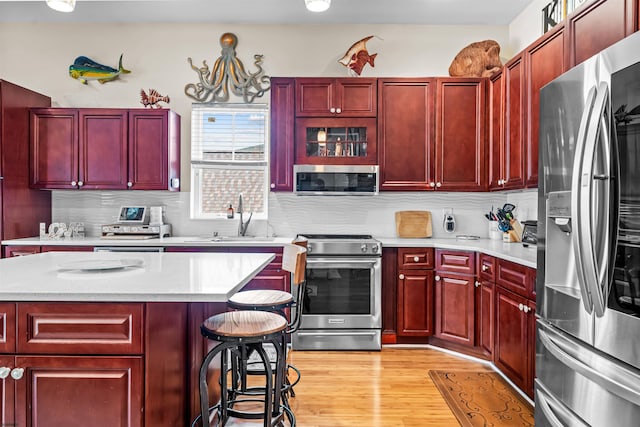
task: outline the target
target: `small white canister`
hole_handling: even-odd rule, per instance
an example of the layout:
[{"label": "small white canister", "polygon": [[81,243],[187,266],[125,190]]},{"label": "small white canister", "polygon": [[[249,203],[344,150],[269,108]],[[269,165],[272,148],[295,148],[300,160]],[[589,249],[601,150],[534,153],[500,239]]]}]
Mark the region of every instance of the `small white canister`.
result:
[{"label": "small white canister", "polygon": [[489,238],[493,240],[502,240],[503,238],[503,234],[498,228],[498,221],[489,221],[488,226],[488,230]]}]

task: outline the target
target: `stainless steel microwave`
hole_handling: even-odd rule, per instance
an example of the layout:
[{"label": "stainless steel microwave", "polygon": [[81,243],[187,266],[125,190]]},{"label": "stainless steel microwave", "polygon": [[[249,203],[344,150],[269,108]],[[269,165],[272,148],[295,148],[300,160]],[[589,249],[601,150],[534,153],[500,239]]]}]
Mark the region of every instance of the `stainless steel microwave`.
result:
[{"label": "stainless steel microwave", "polygon": [[379,188],[379,167],[376,165],[294,165],[294,192],[298,195],[374,195],[378,194]]}]

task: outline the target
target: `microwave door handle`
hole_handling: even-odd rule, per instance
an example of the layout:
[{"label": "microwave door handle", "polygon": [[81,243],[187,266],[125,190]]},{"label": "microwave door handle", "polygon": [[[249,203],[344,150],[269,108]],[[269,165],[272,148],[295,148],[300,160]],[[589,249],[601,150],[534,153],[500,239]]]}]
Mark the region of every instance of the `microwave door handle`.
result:
[{"label": "microwave door handle", "polygon": [[574,223],[571,239],[575,260],[576,273],[582,301],[584,307],[587,313],[592,313],[593,309],[593,304],[584,269],[584,255],[582,251],[582,219],[581,204],[583,203],[580,182],[585,154],[585,148],[587,132],[590,122],[596,94],[596,88],[594,87],[589,91],[580,123],[578,134],[575,146],[576,146],[574,157],[571,190],[571,219]]},{"label": "microwave door handle", "polygon": [[[608,295],[609,276],[608,259],[610,253],[609,216],[610,193],[608,188],[601,190],[602,185],[596,185],[596,181],[609,181],[610,174],[609,128],[608,124],[609,110],[609,91],[606,83],[602,82],[599,86],[592,114],[592,119],[587,132],[584,161],[580,180],[581,202],[580,208],[587,216],[581,224],[580,232],[583,245],[582,249],[584,269],[592,300],[594,311],[598,317],[603,317]],[[603,175],[596,174],[594,168],[599,164],[605,164],[605,170]],[[596,246],[600,242],[603,249],[599,252]],[[605,150],[602,160],[600,148]],[[604,206],[602,214],[600,210]]]}]

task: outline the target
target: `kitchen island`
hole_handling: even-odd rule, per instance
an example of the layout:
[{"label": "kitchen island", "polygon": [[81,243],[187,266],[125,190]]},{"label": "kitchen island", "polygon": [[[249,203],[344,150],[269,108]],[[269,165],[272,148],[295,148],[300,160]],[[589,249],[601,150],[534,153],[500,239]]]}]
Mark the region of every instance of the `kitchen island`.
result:
[{"label": "kitchen island", "polygon": [[0,415],[8,425],[57,427],[88,424],[95,427],[178,426],[189,425],[198,404],[196,373],[207,346],[199,331],[199,325],[207,316],[226,310],[226,299],[247,283],[275,257],[273,253],[139,253],[49,252],[35,255],[0,260],[0,318],[3,324],[0,340],[0,375],[3,381]]}]

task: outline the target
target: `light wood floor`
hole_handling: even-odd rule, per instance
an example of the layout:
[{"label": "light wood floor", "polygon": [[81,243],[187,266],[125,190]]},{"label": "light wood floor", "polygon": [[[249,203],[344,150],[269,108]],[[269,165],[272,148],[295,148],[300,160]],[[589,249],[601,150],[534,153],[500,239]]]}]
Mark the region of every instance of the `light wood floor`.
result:
[{"label": "light wood floor", "polygon": [[295,388],[296,397],[289,400],[299,427],[399,427],[460,426],[428,375],[430,369],[484,370],[489,369],[486,365],[428,348],[410,348],[384,347],[381,352],[313,351],[293,351],[289,353],[291,363],[301,371],[302,379]]}]

